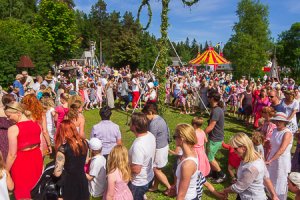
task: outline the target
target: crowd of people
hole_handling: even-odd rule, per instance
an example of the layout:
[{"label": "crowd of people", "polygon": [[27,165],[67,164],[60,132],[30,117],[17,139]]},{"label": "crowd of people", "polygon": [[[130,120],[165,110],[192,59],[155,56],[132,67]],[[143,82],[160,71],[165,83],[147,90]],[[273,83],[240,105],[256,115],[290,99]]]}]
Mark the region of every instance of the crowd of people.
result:
[{"label": "crowd of people", "polygon": [[[51,70],[45,77],[40,76],[32,77],[25,71],[16,75],[16,79],[7,90],[0,88],[0,199],[9,200],[8,190],[12,191],[16,200],[34,198],[48,189],[42,174],[48,172],[48,167],[52,165],[51,179],[57,191],[50,193],[59,199],[70,200],[106,199],[147,200],[146,191],[154,192],[159,190],[159,183],[167,189],[163,193],[167,196],[185,200],[201,199],[204,186],[218,199],[227,199],[229,193],[237,193],[238,199],[287,199],[288,189],[296,195],[296,199],[300,199],[300,138],[298,130],[300,98],[299,89],[294,80],[290,78],[278,79],[266,76],[255,79],[243,77],[239,80],[235,80],[231,73],[218,72],[210,72],[192,67],[167,67],[165,77],[167,82],[162,86],[153,72],[131,71],[129,66],[117,70],[104,66],[97,68],[78,66],[74,73],[60,73],[54,75]],[[168,124],[159,112],[157,103],[159,100],[183,114],[194,114],[191,124],[184,123],[176,125],[173,137],[176,148],[170,150],[171,135]],[[136,136],[129,150],[124,146],[119,125],[111,120],[112,108],[132,112],[130,123],[130,131]],[[226,145],[224,141],[224,131],[225,115],[243,122],[253,134],[236,133]],[[84,111],[98,108],[101,121],[93,126],[91,133],[86,133]],[[173,165],[174,182],[170,183],[163,170],[169,162],[169,153],[177,158]],[[228,149],[228,169],[222,169],[216,157],[221,148]],[[221,183],[230,179],[232,185],[221,191],[216,191],[212,183]],[[209,116],[208,127],[202,128],[205,119],[201,117],[206,112]],[[49,155],[55,161],[44,167],[44,158]],[[294,138],[298,143],[293,158],[291,152]],[[160,92],[165,92],[165,99],[161,99]]]}]

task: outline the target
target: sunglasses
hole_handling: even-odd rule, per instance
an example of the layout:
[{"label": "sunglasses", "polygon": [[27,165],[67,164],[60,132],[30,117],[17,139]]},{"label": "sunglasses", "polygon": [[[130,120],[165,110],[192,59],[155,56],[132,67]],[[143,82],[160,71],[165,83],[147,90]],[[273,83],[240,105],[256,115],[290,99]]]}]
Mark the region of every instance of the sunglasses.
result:
[{"label": "sunglasses", "polygon": [[178,135],[173,135],[173,139],[176,140],[176,138],[180,138],[180,136]]}]

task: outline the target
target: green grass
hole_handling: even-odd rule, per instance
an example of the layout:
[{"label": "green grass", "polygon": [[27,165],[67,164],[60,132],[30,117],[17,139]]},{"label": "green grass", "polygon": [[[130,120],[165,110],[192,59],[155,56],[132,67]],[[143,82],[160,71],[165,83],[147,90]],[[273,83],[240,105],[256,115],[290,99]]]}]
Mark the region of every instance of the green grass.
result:
[{"label": "green grass", "polygon": [[[112,115],[111,120],[119,125],[122,133],[122,140],[124,145],[129,149],[132,143],[135,138],[134,133],[130,132],[129,127],[127,124],[127,113],[119,110],[114,110]],[[224,127],[225,135],[225,142],[228,142],[233,135],[238,132],[244,132],[251,135],[252,129],[245,127],[242,122],[238,121],[234,118],[227,116],[225,120],[225,129]],[[171,109],[167,109],[163,116],[167,122],[171,132],[171,135],[173,135],[176,125],[180,123],[191,123],[191,121],[194,116],[190,115],[180,115],[178,111]],[[88,139],[91,131],[92,126],[100,121],[98,110],[91,110],[84,113],[86,120],[85,132]],[[227,159],[228,151],[222,149],[217,155],[217,160],[220,164],[222,170],[227,172]],[[168,178],[170,183],[173,183],[172,164],[175,160],[174,156],[169,156],[169,162],[164,171]],[[161,192],[157,192],[153,193],[149,192],[147,194],[148,199],[153,200],[163,200],[172,199],[165,196]],[[225,187],[227,187],[231,184],[229,178],[227,181],[221,184],[214,184],[214,186],[217,190],[221,190]],[[209,191],[205,190],[202,199],[206,200],[217,199],[211,195]],[[201,116],[205,119],[204,128],[207,126],[208,115]],[[173,140],[170,145],[171,150],[175,148],[175,144]],[[289,199],[294,199],[294,195],[289,194]],[[166,189],[160,185],[160,191],[164,191]],[[235,195],[230,195],[229,199],[235,199]]]},{"label": "green grass", "polygon": [[[135,138],[134,134],[129,130],[129,126],[127,124],[127,113],[119,110],[114,110],[111,119],[114,122],[119,125],[122,133],[122,140],[124,145],[129,149],[131,145]],[[226,116],[225,121],[225,142],[228,142],[233,135],[238,132],[244,132],[250,135],[253,129],[246,128],[242,123],[234,118]],[[173,135],[176,125],[180,123],[191,123],[191,121],[194,116],[190,115],[180,115],[178,111],[171,109],[167,109],[163,116],[167,122],[171,132],[171,135]],[[97,110],[84,111],[84,115],[86,120],[85,133],[88,139],[89,139],[92,127],[100,121],[100,117]],[[220,164],[223,171],[227,172],[227,159],[228,151],[222,149],[217,155],[217,160]],[[162,191],[166,189],[161,185],[159,189],[161,192],[150,193],[152,192],[147,193],[148,200],[164,200],[173,199],[167,197],[163,195]],[[169,156],[169,162],[164,171],[168,178],[170,183],[173,183],[172,164],[175,160],[174,156]],[[219,191],[231,184],[229,178],[227,181],[221,184],[214,184],[214,187]],[[202,199],[204,200],[217,199],[211,195],[209,191],[205,190]],[[204,115],[205,122],[203,128],[207,127],[207,122],[208,116]],[[170,145],[171,150],[175,148],[175,144],[173,140]],[[229,200],[234,200],[236,196],[233,194],[229,196]],[[289,198],[290,200],[294,199],[294,195],[289,192]],[[49,158],[44,161],[49,163]]]}]

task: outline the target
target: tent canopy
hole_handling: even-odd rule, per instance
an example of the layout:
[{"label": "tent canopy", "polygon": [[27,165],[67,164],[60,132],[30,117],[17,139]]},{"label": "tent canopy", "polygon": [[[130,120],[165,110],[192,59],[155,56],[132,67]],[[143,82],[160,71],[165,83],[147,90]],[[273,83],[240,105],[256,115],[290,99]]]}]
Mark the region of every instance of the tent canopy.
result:
[{"label": "tent canopy", "polygon": [[189,64],[198,65],[203,64],[214,65],[223,64],[227,64],[230,62],[216,52],[213,47],[209,47],[208,50],[207,50],[203,53],[202,54],[198,53],[197,57],[190,61],[189,60]]}]

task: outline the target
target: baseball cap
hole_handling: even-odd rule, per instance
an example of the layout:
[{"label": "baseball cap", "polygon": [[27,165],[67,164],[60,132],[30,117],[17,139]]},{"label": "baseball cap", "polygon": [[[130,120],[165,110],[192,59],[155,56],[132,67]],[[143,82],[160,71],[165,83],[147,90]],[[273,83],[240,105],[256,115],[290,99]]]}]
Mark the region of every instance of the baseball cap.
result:
[{"label": "baseball cap", "polygon": [[102,143],[100,139],[96,138],[92,138],[91,140],[90,138],[89,144],[89,148],[92,150],[100,150],[102,147]]}]

